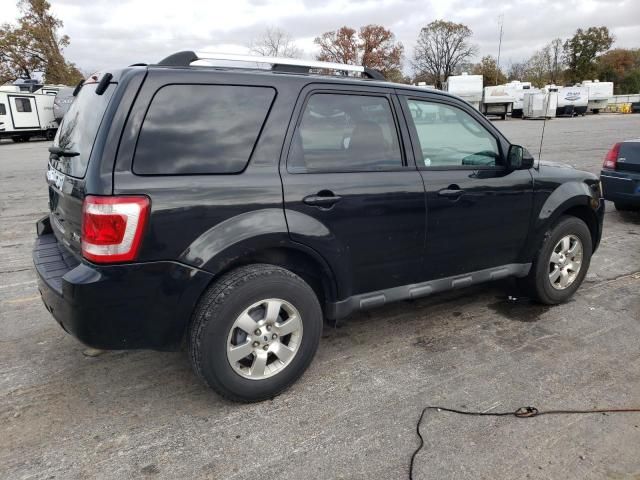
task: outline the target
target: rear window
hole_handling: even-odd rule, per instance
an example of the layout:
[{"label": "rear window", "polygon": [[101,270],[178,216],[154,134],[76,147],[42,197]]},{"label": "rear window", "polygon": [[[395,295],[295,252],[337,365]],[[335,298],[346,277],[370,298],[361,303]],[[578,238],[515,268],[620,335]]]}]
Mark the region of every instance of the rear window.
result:
[{"label": "rear window", "polygon": [[94,142],[104,114],[116,88],[116,84],[110,84],[102,96],[95,93],[97,84],[86,84],[81,88],[75,100],[64,117],[54,141],[54,145],[80,154],[73,157],[63,157],[51,160],[52,167],[71,176],[81,178],[85,175]]},{"label": "rear window", "polygon": [[144,175],[210,174],[224,174],[241,172],[248,162],[275,96],[274,89],[267,87],[218,85],[170,85],[162,88],[155,94],[143,123],[136,148],[133,166],[134,173]]},{"label": "rear window", "polygon": [[6,109],[5,104],[1,103],[0,104],[0,115],[6,115]]}]

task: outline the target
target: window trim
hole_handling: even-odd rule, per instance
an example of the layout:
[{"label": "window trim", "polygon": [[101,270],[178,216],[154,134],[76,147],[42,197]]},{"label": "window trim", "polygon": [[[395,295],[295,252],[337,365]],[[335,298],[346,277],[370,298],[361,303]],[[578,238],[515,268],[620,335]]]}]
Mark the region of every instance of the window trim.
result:
[{"label": "window trim", "polygon": [[[152,94],[144,109],[144,113],[141,119],[135,138],[131,155],[130,166],[130,172],[134,175],[140,177],[188,177],[211,176],[220,176],[239,175],[244,173],[250,165],[257,147],[261,139],[264,130],[268,122],[278,96],[278,91],[276,87],[272,85],[232,83],[193,83],[171,82],[160,84]],[[241,87],[266,88],[273,91],[273,97],[266,113],[246,162],[243,168],[236,172],[230,172],[188,173],[139,173],[135,171],[135,158],[143,126],[156,95],[163,89],[172,86],[185,86],[189,87],[193,86],[228,87]]]},{"label": "window trim", "polygon": [[[296,113],[297,117],[290,134],[288,136],[285,163],[287,173],[294,175],[313,175],[320,174],[377,173],[400,172],[410,170],[413,165],[409,164],[408,157],[408,153],[404,144],[400,122],[399,113],[393,100],[393,92],[372,91],[359,89],[337,88],[327,88],[325,86],[318,88],[312,88],[303,93],[304,97],[300,107]],[[394,123],[399,148],[401,157],[401,165],[398,167],[373,170],[303,171],[291,165],[290,155],[294,137],[302,121],[303,116],[310,99],[315,94],[363,96],[383,98],[387,100]]]},{"label": "window trim", "polygon": [[[501,139],[497,136],[478,119],[463,107],[447,100],[443,99],[413,95],[408,95],[406,93],[400,95],[403,112],[412,142],[412,146],[416,162],[417,169],[421,171],[476,171],[480,170],[499,171],[503,171],[507,169],[503,145]],[[408,105],[409,100],[435,104],[439,104],[458,109],[472,118],[495,140],[503,165],[486,166],[480,165],[425,166],[420,140],[415,124]]]}]

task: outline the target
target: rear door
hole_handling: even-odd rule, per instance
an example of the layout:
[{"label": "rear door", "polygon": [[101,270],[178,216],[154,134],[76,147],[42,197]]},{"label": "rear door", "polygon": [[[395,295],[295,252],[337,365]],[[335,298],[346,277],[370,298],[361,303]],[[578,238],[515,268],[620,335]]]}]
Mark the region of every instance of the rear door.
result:
[{"label": "rear door", "polygon": [[504,166],[508,144],[478,112],[458,101],[440,96],[418,96],[402,95],[402,102],[411,134],[416,162],[425,184],[427,209],[427,222],[424,275],[425,279],[443,278],[516,263],[529,231],[533,197],[533,181],[529,170],[511,170]]},{"label": "rear door", "polygon": [[70,156],[50,154],[47,175],[51,224],[54,232],[59,241],[75,252],[81,252],[80,238],[81,230],[82,204],[85,194],[85,176],[96,136],[104,114],[116,88],[116,83],[110,84],[100,96],[96,92],[97,83],[87,83],[82,87],[59,129],[53,143],[53,147],[59,147],[76,155]]},{"label": "rear door", "polygon": [[420,275],[425,233],[425,212],[424,189],[410,152],[404,152],[401,132],[407,133],[399,121],[397,98],[386,89],[364,88],[351,89],[340,86],[311,86],[302,92],[295,114],[296,122],[289,133],[288,153],[280,168],[284,190],[285,212],[292,239],[313,248],[329,261],[336,274],[339,290],[343,297],[390,288],[416,282]]},{"label": "rear door", "polygon": [[15,129],[39,129],[40,127],[35,98],[33,96],[9,95],[8,97],[13,123]]}]

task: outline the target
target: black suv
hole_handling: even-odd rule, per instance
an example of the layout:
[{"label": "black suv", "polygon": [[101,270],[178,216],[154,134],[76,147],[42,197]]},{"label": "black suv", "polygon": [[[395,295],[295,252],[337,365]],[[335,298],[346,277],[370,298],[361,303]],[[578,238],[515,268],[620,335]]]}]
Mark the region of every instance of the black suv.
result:
[{"label": "black suv", "polygon": [[181,51],[152,66],[140,65],[90,76],[79,90],[51,148],[47,176],[51,214],[39,221],[34,256],[43,302],[63,328],[86,344],[100,349],[176,349],[186,342],[193,367],[209,386],[230,400],[253,401],[273,397],[299,378],[311,361],[318,346],[324,318],[340,319],[357,310],[509,276],[517,277],[527,295],[552,305],[568,299],[582,283],[601,236],[604,209],[597,177],[559,164],[536,164],[524,148],[512,144],[476,110],[461,99],[441,92],[385,82],[375,71],[352,66],[262,58],[272,69],[193,66],[203,56]]}]

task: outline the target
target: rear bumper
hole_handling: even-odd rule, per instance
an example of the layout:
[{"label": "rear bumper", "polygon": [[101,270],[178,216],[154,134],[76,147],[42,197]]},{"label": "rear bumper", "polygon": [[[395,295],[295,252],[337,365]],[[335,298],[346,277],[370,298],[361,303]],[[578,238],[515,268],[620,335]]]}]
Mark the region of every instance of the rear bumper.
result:
[{"label": "rear bumper", "polygon": [[124,349],[147,348],[161,350],[173,350],[179,347],[193,309],[198,299],[212,278],[211,274],[180,264],[168,261],[108,266],[104,267],[91,264],[79,260],[57,241],[54,235],[41,225],[42,220],[38,226],[39,235],[34,248],[33,257],[38,277],[38,286],[45,306],[64,330],[89,346],[104,349]]},{"label": "rear bumper", "polygon": [[600,177],[603,189],[603,197],[607,200],[633,205],[640,205],[640,172],[630,172],[615,170],[602,170]]}]

